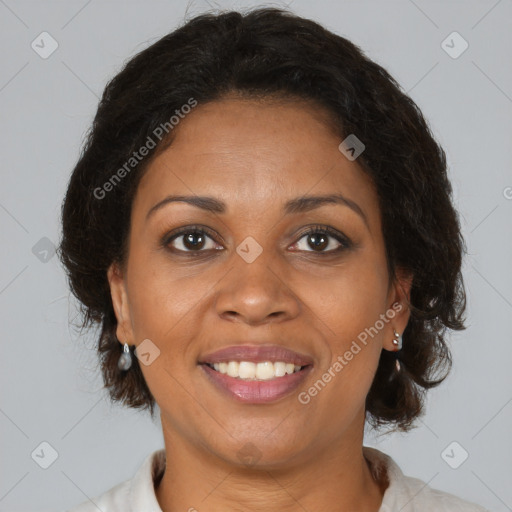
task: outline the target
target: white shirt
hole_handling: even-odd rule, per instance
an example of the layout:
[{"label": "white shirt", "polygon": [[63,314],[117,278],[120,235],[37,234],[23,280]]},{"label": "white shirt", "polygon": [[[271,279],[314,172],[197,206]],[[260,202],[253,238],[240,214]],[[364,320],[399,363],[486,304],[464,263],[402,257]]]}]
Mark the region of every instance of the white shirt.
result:
[{"label": "white shirt", "polygon": [[[389,485],[385,491],[379,512],[490,512],[479,505],[468,502],[448,493],[431,488],[424,482],[418,479],[405,476],[393,459],[384,453],[371,447],[363,446],[364,457],[369,461],[372,472],[377,480],[382,479],[382,471],[386,472]],[[132,479],[119,484],[103,494],[84,503],[68,512],[134,512],[162,512],[156,497],[154,484],[165,470],[165,450],[161,449],[150,454],[144,461]]]}]

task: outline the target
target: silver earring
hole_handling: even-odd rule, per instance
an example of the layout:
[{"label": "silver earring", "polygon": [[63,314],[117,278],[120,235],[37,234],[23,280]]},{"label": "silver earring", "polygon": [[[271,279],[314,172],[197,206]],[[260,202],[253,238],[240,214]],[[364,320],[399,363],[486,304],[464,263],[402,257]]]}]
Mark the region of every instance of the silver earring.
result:
[{"label": "silver earring", "polygon": [[393,345],[395,346],[396,350],[397,351],[401,350],[403,342],[402,337],[396,330],[394,330],[394,334]]},{"label": "silver earring", "polygon": [[131,368],[132,362],[132,357],[130,351],[129,345],[126,343],[124,343],[124,349],[118,361],[118,368],[122,371],[126,371]]},{"label": "silver earring", "polygon": [[[396,350],[394,351],[396,352],[400,351],[402,348],[403,343],[402,336],[395,330],[394,329],[394,333],[393,346],[394,344]],[[395,365],[397,372],[400,372],[401,368],[400,362],[398,358],[398,356],[395,361]]]}]

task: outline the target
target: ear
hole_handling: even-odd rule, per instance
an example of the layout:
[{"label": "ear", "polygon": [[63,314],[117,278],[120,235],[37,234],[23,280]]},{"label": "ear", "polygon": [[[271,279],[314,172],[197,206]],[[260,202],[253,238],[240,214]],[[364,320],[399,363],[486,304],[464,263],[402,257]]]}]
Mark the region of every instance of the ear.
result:
[{"label": "ear", "polygon": [[122,344],[127,343],[134,346],[134,338],[130,314],[130,312],[125,280],[121,269],[118,263],[112,263],[107,272],[107,277],[109,282],[112,301],[117,321],[117,325],[116,334],[117,338]]},{"label": "ear", "polygon": [[413,279],[412,273],[403,269],[398,268],[395,273],[395,278],[391,284],[388,297],[388,307],[386,315],[390,319],[383,344],[383,348],[390,351],[396,351],[395,347],[392,342],[394,338],[394,331],[401,335],[405,330],[410,317],[410,310],[409,306],[410,300],[410,295]]}]

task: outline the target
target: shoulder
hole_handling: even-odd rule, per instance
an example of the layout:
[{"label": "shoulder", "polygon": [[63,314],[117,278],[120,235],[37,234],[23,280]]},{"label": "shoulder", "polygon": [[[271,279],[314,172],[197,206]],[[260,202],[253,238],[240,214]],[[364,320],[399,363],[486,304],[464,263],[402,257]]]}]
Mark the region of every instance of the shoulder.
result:
[{"label": "shoulder", "polygon": [[404,512],[430,512],[434,510],[438,512],[490,512],[481,506],[462,499],[452,494],[432,488],[422,480],[404,475],[400,468],[391,457],[376,449],[364,446],[363,451],[365,458],[369,461],[373,474],[379,479],[384,478],[388,483],[379,512],[393,512],[397,510]]},{"label": "shoulder", "polygon": [[128,480],[119,484],[102,494],[86,501],[74,508],[68,510],[65,512],[98,512],[99,509],[103,512],[112,512],[125,509],[129,503],[130,488],[131,480]]},{"label": "shoulder", "polygon": [[477,504],[467,501],[452,494],[431,487],[421,480],[412,477],[404,476],[401,482],[401,487],[400,492],[410,501],[409,508],[405,508],[404,511],[419,512],[425,510],[435,510],[439,512],[489,512],[483,507]]},{"label": "shoulder", "polygon": [[65,512],[99,512],[127,512],[131,511],[158,512],[162,512],[157,500],[155,492],[155,481],[158,481],[165,468],[165,451],[162,449],[154,452],[147,456],[132,479],[123,482],[100,495],[86,501],[74,508],[68,510]]}]

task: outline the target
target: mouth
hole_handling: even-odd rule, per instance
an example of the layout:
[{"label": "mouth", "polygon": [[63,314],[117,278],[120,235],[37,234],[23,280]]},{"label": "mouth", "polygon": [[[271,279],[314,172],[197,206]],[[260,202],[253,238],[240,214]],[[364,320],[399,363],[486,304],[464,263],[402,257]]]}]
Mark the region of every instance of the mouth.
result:
[{"label": "mouth", "polygon": [[266,403],[280,399],[289,394],[300,385],[313,368],[313,360],[309,356],[305,356],[280,346],[253,346],[241,345],[219,350],[202,358],[199,363],[211,383],[224,394],[238,401],[246,403]]}]

